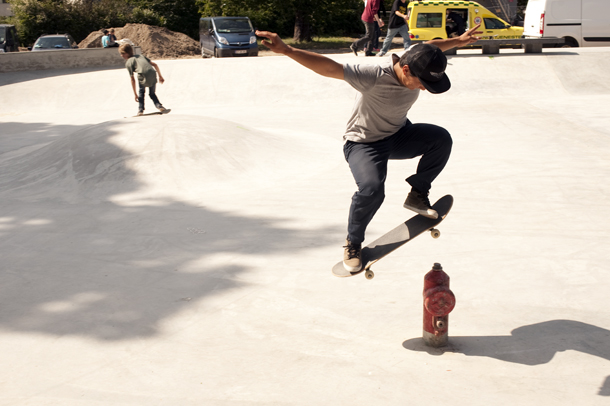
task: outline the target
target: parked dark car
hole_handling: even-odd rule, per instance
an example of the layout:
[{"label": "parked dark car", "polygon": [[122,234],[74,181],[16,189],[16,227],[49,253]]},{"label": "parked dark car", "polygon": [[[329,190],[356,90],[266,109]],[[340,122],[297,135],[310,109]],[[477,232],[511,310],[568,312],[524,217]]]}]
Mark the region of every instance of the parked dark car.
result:
[{"label": "parked dark car", "polygon": [[17,32],[15,26],[6,24],[0,24],[0,52],[19,52],[19,41]]},{"label": "parked dark car", "polygon": [[256,36],[252,24],[248,17],[206,17],[200,19],[200,41],[203,57],[211,56],[218,57],[241,56],[258,56],[258,46]]},{"label": "parked dark car", "polygon": [[54,35],[44,35],[38,38],[34,44],[34,46],[28,49],[32,51],[66,50],[73,49],[77,49],[78,47],[77,43],[74,40],[69,34],[58,34]]}]

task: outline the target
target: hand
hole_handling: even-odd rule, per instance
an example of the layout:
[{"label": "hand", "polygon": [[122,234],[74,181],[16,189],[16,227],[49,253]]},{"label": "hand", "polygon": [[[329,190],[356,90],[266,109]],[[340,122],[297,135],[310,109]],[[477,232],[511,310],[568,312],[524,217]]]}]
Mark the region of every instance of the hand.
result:
[{"label": "hand", "polygon": [[465,32],[461,35],[458,38],[461,44],[460,46],[463,46],[468,45],[474,43],[480,39],[480,37],[474,35],[482,34],[484,32],[482,31],[477,31],[481,24],[479,24]]},{"label": "hand", "polygon": [[270,32],[266,31],[258,31],[258,29],[255,33],[257,36],[267,38],[263,40],[262,39],[261,44],[267,47],[275,53],[284,54],[290,51],[290,47],[283,42],[279,36],[275,33]]},{"label": "hand", "polygon": [[138,102],[139,102],[139,98],[136,94],[135,96],[135,101]]},{"label": "hand", "polygon": [[164,79],[163,77],[159,75],[159,80],[160,84],[163,84],[165,80]]},{"label": "hand", "polygon": [[378,22],[380,28],[384,26],[386,24],[383,22],[384,21],[380,19]]}]

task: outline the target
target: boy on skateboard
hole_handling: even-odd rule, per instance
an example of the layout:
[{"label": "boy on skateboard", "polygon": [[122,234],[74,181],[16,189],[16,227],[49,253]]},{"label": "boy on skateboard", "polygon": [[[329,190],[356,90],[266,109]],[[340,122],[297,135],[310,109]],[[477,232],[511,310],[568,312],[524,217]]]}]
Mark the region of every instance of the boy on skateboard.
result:
[{"label": "boy on skateboard", "polygon": [[458,37],[442,40],[434,40],[414,45],[400,58],[393,53],[390,60],[380,65],[340,64],[322,55],[293,48],[287,45],[274,33],[257,30],[256,35],[267,38],[261,42],[274,52],[285,55],[322,76],[344,80],[360,92],[344,135],[344,154],[356,182],[358,189],[353,196],[349,213],[347,242],[345,246],[343,265],[347,271],[356,272],[362,268],[361,250],[366,228],[384,200],[384,189],[388,159],[408,159],[421,156],[416,173],[406,179],[412,188],[403,206],[429,218],[437,218],[438,214],[431,207],[428,197],[432,182],[446,165],[451,151],[452,138],[444,128],[429,124],[414,124],[405,116],[423,89],[435,94],[449,90],[450,82],[445,72],[447,61],[442,51],[476,42],[479,38],[474,35],[480,34],[478,25]]},{"label": "boy on skateboard", "polygon": [[[129,73],[131,81],[132,88],[135,96],[135,100],[139,103],[138,116],[144,115],[144,107],[145,91],[148,86],[149,90],[149,95],[156,107],[161,113],[169,112],[169,110],[163,107],[159,101],[155,93],[158,73],[160,83],[163,84],[164,80],[159,69],[158,65],[143,55],[134,55],[132,46],[128,44],[123,44],[119,46],[119,53],[126,61],[125,66]],[[139,92],[136,94],[135,80],[133,74],[138,73]]]}]

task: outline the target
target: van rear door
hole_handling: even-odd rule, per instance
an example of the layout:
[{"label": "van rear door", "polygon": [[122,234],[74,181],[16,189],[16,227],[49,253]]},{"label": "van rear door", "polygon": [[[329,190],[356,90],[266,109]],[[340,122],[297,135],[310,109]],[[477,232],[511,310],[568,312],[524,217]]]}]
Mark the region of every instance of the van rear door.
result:
[{"label": "van rear door", "polygon": [[546,0],[529,0],[527,4],[526,9],[524,23],[524,35],[531,37],[541,37],[544,29],[542,25],[544,21],[545,8]]}]

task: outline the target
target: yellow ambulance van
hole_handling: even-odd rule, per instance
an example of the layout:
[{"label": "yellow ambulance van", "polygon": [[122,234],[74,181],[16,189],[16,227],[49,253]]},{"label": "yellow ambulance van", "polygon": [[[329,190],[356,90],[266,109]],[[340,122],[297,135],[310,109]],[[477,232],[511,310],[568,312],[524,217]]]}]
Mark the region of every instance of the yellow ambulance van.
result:
[{"label": "yellow ambulance van", "polygon": [[410,36],[413,41],[425,41],[435,39],[443,39],[459,35],[470,28],[481,23],[480,31],[484,32],[480,35],[481,39],[506,39],[521,38],[523,34],[523,27],[513,27],[478,3],[471,1],[411,1],[408,6],[407,13]]}]

